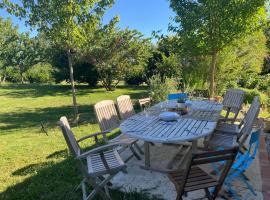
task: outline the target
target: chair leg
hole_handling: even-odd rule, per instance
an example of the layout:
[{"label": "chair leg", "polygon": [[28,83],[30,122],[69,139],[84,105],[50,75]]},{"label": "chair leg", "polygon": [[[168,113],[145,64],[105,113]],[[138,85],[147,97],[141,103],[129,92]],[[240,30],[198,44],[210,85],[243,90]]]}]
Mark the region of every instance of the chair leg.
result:
[{"label": "chair leg", "polygon": [[[92,200],[97,194],[104,200],[111,200],[110,196],[107,195],[106,191],[103,190],[105,190],[105,186],[108,182],[110,180],[110,176],[109,178],[105,179],[99,184],[98,184],[94,182],[89,180],[87,181],[87,179],[82,184],[83,196],[83,200]],[[93,189],[91,193],[87,196],[86,195],[85,183],[86,181],[92,186]]]},{"label": "chair leg", "polygon": [[135,141],[134,146],[137,150],[138,150],[141,155],[144,155],[144,153],[137,143]]},{"label": "chair leg", "polygon": [[83,185],[84,181],[86,181],[85,177],[75,189],[75,191],[78,191],[81,187],[82,189],[82,183]]},{"label": "chair leg", "polygon": [[240,196],[239,196],[235,190],[233,189],[232,188],[230,184],[227,184],[228,190],[232,195],[233,198],[237,200],[241,200]]},{"label": "chair leg", "polygon": [[209,200],[213,200],[214,199],[208,189],[208,188],[203,189],[205,190],[206,196]]},{"label": "chair leg", "polygon": [[[98,176],[98,178],[102,181],[106,179],[102,176]],[[109,180],[109,182],[107,182],[107,186],[112,186],[112,184]]]},{"label": "chair leg", "polygon": [[104,187],[105,191],[105,192],[109,199],[111,200],[111,198],[108,187],[106,186]]},{"label": "chair leg", "polygon": [[178,193],[176,199],[177,200],[182,200],[182,198],[181,194]]},{"label": "chair leg", "polygon": [[252,193],[254,196],[258,196],[257,195],[251,184],[249,183],[248,179],[245,178],[248,178],[244,176],[246,175],[241,174],[240,177],[241,180],[245,183],[248,188]]},{"label": "chair leg", "polygon": [[135,150],[131,144],[130,149],[135,157],[139,160],[141,160],[141,158]]}]

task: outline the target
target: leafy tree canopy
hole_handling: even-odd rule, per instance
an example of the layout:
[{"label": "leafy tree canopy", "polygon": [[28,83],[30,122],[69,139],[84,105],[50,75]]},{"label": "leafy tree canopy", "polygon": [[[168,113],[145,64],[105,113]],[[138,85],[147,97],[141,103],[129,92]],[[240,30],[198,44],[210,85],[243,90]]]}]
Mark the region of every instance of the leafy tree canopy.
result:
[{"label": "leafy tree canopy", "polygon": [[113,90],[115,86],[119,83],[119,81],[124,79],[127,73],[132,70],[138,68],[143,68],[146,64],[147,60],[150,55],[151,44],[149,39],[145,39],[141,33],[135,30],[123,29],[125,30],[119,30],[116,26],[118,19],[116,18],[107,25],[103,27],[95,32],[94,37],[90,33],[88,36],[84,48],[83,59],[90,63],[94,64],[97,68],[98,73],[99,71],[99,76],[104,87],[108,90]]},{"label": "leafy tree canopy", "polygon": [[54,42],[61,45],[65,48],[75,48],[84,40],[83,35],[83,29],[82,25],[86,23],[94,24],[99,23],[100,19],[103,15],[108,7],[109,7],[115,2],[112,0],[87,0],[83,1],[69,0],[65,1],[61,0],[21,0],[17,3],[13,3],[8,0],[3,0],[2,7],[4,7],[11,13],[17,16],[25,19],[27,24],[36,29],[40,32],[42,32]]},{"label": "leafy tree canopy", "polygon": [[267,17],[266,6],[267,0],[220,0],[170,0],[170,6],[176,14],[174,21],[177,25],[171,25],[169,29],[177,33],[181,40],[182,47],[183,51],[187,54],[198,56],[201,55],[211,55],[211,63],[209,68],[211,73],[210,79],[210,96],[213,97],[216,89],[216,77],[218,54],[222,49],[228,46],[237,39],[262,27],[266,21]]}]

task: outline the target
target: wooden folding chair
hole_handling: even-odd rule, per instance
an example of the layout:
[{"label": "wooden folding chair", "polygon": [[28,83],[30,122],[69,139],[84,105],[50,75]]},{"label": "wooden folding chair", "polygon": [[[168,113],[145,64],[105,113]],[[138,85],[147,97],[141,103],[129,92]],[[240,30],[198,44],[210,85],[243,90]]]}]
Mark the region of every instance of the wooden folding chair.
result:
[{"label": "wooden folding chair", "polygon": [[120,115],[121,119],[124,120],[134,115],[135,113],[132,102],[129,95],[121,95],[123,96],[119,96],[116,101],[117,103],[118,110]]},{"label": "wooden folding chair", "polygon": [[[63,116],[60,120],[59,124],[61,128],[66,142],[68,146],[70,151],[73,155],[75,157],[77,165],[83,176],[83,180],[77,188],[81,187],[83,194],[83,200],[90,200],[94,198],[98,194],[105,200],[111,200],[110,194],[107,186],[110,181],[117,173],[121,171],[126,172],[126,166],[119,155],[115,147],[120,144],[114,143],[107,145],[102,146],[86,152],[83,152],[78,143],[86,139],[86,138],[97,137],[98,133],[83,138],[77,141],[75,138],[73,133],[70,128],[67,118]],[[87,194],[86,188],[86,184],[91,185],[93,189],[91,193]]]},{"label": "wooden folding chair", "polygon": [[[239,113],[242,108],[243,100],[244,102],[245,93],[243,90],[237,89],[228,89],[226,92],[222,103],[226,112],[226,113],[225,117],[221,120],[226,121],[231,121],[231,123],[234,123],[236,120]],[[234,116],[233,118],[229,118],[229,114],[233,112]]]},{"label": "wooden folding chair", "polygon": [[149,98],[146,98],[138,99],[139,104],[142,111],[143,111],[145,107],[150,106],[151,102],[151,98],[147,97]]},{"label": "wooden folding chair", "polygon": [[[179,169],[174,171],[169,171],[168,175],[170,179],[174,184],[176,188],[177,194],[177,200],[181,200],[183,195],[189,192],[203,189],[206,193],[206,197],[211,200],[215,199],[221,189],[225,179],[233,163],[238,151],[238,146],[230,149],[217,151],[208,152],[193,154],[187,163],[184,170]],[[223,170],[218,177],[213,177],[199,166],[206,164],[211,164],[216,162],[220,162],[224,162]],[[208,191],[212,187],[214,188],[212,192]]]},{"label": "wooden folding chair", "polygon": [[219,147],[230,147],[236,144],[238,144],[240,148],[242,148],[246,140],[251,133],[254,125],[258,116],[260,109],[260,103],[259,98],[257,95],[253,100],[253,101],[246,115],[240,125],[230,125],[231,128],[226,129],[225,127],[221,130],[219,127],[217,130],[210,139],[207,143],[207,145],[214,148]]},{"label": "wooden folding chair", "polygon": [[[94,107],[96,115],[97,120],[100,128],[102,132],[107,132],[107,133],[119,127],[120,123],[120,121],[113,101],[111,100],[104,100],[102,101],[97,103]],[[136,152],[135,148],[140,152],[138,153],[143,154],[142,150],[141,150],[136,142],[139,140],[132,138],[131,138],[121,133],[120,135],[109,141],[106,139],[105,141],[109,143],[121,143],[124,148],[129,147],[135,157],[139,160],[141,160],[141,158],[137,152]]]}]

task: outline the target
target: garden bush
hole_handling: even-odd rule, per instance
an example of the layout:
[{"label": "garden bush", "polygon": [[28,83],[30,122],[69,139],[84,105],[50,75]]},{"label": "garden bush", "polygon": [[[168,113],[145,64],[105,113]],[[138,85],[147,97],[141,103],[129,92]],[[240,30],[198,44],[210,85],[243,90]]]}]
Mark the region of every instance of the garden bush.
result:
[{"label": "garden bush", "polygon": [[19,71],[17,68],[10,66],[11,67],[7,67],[6,70],[6,79],[7,81],[17,83],[15,82],[20,82],[20,77],[21,79]]},{"label": "garden bush", "polygon": [[258,82],[258,84],[257,88],[260,90],[268,91],[266,90],[270,89],[270,74],[266,74],[268,75],[261,76]]},{"label": "garden bush", "polygon": [[145,83],[145,79],[143,71],[136,70],[131,72],[130,72],[127,74],[126,75],[124,79],[126,84],[131,85],[139,85],[143,83],[144,81]]},{"label": "garden bush", "polygon": [[74,66],[74,77],[75,81],[79,82],[80,83],[86,83],[90,86],[94,86],[93,87],[97,85],[99,77],[97,70],[95,66],[89,63],[85,62],[79,62],[81,63],[76,63]]},{"label": "garden bush", "polygon": [[163,82],[159,74],[155,74],[157,75],[153,75],[149,80],[149,94],[152,99],[153,102],[156,103],[166,100],[168,94],[176,91],[177,90],[176,85],[177,85],[175,80],[174,79],[170,79],[166,77],[165,78]]},{"label": "garden bush", "polygon": [[260,98],[261,104],[264,106],[268,106],[269,104],[269,98],[266,94],[261,92],[257,89],[253,89],[239,88],[243,90],[244,90],[246,94],[245,93],[245,98],[244,103],[250,103],[248,104],[252,103],[252,101],[255,96],[259,96]]},{"label": "garden bush", "polygon": [[26,77],[30,83],[47,83],[52,82],[52,75],[53,69],[51,65],[46,63],[40,63],[36,65],[35,65],[29,69],[26,73]]}]

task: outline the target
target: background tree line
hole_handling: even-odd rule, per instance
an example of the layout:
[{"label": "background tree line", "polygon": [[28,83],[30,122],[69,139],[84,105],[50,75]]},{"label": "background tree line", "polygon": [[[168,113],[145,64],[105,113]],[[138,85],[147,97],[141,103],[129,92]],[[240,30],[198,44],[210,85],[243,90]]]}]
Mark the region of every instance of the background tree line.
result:
[{"label": "background tree line", "polygon": [[[107,24],[102,24],[102,18],[107,9],[114,4],[113,0],[93,1],[47,1],[21,0],[21,4],[15,4],[5,0],[0,6],[9,12],[25,20],[28,25],[38,30],[38,36],[30,37],[28,33],[18,33],[18,27],[12,25],[11,20],[0,19],[0,81],[40,83],[59,83],[63,81],[70,82],[73,94],[73,104],[76,109],[75,83],[86,83],[93,87],[99,83],[107,90],[114,90],[121,80],[130,85],[150,84],[154,83],[173,84],[177,90],[194,91],[205,91],[210,96],[217,94],[223,94],[228,87],[241,87],[255,94],[260,92],[269,93],[270,77],[269,56],[270,42],[267,8],[268,1],[260,1],[254,0],[246,1],[210,0],[197,1],[189,0],[170,0],[170,6],[176,14],[173,23],[168,26],[173,35],[162,35],[154,34],[156,42],[136,30],[118,28],[119,17],[115,17]],[[153,75],[160,80],[152,80]],[[79,112],[75,111],[75,116]]]}]

